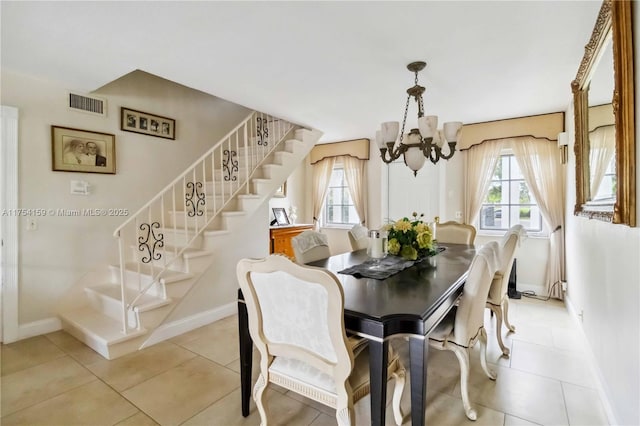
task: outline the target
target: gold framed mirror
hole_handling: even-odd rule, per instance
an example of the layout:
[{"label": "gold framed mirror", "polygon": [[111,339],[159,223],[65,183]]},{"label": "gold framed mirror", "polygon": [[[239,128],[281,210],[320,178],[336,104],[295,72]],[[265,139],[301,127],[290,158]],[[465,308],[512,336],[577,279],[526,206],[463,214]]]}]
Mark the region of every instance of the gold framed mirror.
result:
[{"label": "gold framed mirror", "polygon": [[[575,79],[571,84],[573,93],[575,117],[576,199],[574,214],[610,222],[636,226],[635,128],[634,115],[634,81],[631,1],[604,0],[593,31]],[[614,116],[615,148],[610,165],[611,177],[609,181],[611,196],[599,200],[594,193],[598,189],[592,187],[592,168],[601,167],[590,163],[592,140],[596,146],[594,131],[598,126],[590,126],[589,120],[590,112],[589,92],[601,60],[612,46],[613,66],[613,90],[610,101]],[[600,100],[590,103],[593,108]]]}]

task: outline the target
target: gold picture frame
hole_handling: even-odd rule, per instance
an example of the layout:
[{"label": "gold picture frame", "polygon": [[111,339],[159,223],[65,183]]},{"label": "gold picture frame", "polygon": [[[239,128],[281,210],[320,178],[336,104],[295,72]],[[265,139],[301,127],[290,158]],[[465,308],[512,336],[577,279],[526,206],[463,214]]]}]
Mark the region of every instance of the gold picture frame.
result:
[{"label": "gold picture frame", "polygon": [[170,118],[143,112],[124,107],[121,107],[121,130],[153,136],[168,139],[175,140],[175,120]]},{"label": "gold picture frame", "polygon": [[116,158],[115,135],[111,134],[80,129],[55,126],[51,126],[52,158],[52,170],[57,171],[91,173],[116,174]]},{"label": "gold picture frame", "polygon": [[[630,1],[604,0],[589,42],[585,47],[585,52],[575,79],[571,84],[574,98],[575,123],[576,191],[576,202],[573,214],[617,224],[625,224],[631,227],[636,226],[635,121],[635,101],[632,24],[632,6]],[[590,148],[588,115],[589,107],[588,97],[591,80],[599,58],[610,39],[613,44],[614,92],[612,96],[612,105],[615,117],[616,147],[616,197],[614,202],[605,204],[592,201],[590,190],[590,176],[589,153]]]}]

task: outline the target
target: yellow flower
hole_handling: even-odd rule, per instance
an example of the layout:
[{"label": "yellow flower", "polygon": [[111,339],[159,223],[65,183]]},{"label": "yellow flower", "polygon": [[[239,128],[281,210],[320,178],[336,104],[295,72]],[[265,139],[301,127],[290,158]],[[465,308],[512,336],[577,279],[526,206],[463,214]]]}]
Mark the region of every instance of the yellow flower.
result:
[{"label": "yellow flower", "polygon": [[397,231],[404,232],[409,231],[412,227],[411,223],[407,220],[405,219],[401,219],[396,222],[394,226]]},{"label": "yellow flower", "polygon": [[409,260],[416,260],[417,258],[417,251],[412,247],[408,245],[404,245],[402,248],[401,253],[400,253],[403,258]]},{"label": "yellow flower", "polygon": [[398,241],[394,238],[393,238],[388,241],[387,249],[389,253],[393,255],[397,255],[400,250],[400,245]]},{"label": "yellow flower", "polygon": [[432,236],[430,231],[425,231],[427,232],[422,232],[417,235],[416,239],[418,243],[419,249],[423,249],[431,247],[432,243]]},{"label": "yellow flower", "polygon": [[418,234],[429,231],[430,232],[429,228],[427,224],[423,222],[418,222],[420,223],[416,224],[415,229]]}]

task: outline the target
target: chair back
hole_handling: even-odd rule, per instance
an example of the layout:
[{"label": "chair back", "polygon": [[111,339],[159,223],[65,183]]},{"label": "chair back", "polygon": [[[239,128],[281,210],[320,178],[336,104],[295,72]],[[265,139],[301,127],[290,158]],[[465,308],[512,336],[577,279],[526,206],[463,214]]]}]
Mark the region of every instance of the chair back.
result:
[{"label": "chair back", "polygon": [[368,232],[368,228],[359,224],[355,224],[348,232],[348,236],[353,251],[364,249],[368,248],[369,242]]},{"label": "chair back", "polygon": [[436,238],[438,242],[456,244],[474,244],[476,233],[476,229],[474,226],[453,221],[449,221],[447,222],[436,224]]},{"label": "chair back", "polygon": [[311,230],[306,230],[291,239],[291,242],[295,257],[295,260],[299,263],[303,264],[330,257],[331,255],[327,236],[319,232]]},{"label": "chair back", "polygon": [[499,263],[499,247],[497,242],[493,241],[486,244],[478,251],[471,264],[468,276],[464,286],[463,293],[457,307],[454,326],[454,333],[453,341],[458,344],[467,347],[469,346],[471,340],[475,339],[479,334],[480,329],[484,326],[484,311],[488,292],[494,275]]},{"label": "chair back", "polygon": [[488,300],[495,304],[499,304],[503,296],[508,292],[508,284],[511,270],[514,262],[516,249],[520,241],[521,236],[525,231],[522,225],[518,224],[511,227],[503,237],[499,247],[499,266],[495,278],[498,282],[492,284],[488,296]]},{"label": "chair back", "polygon": [[344,297],[342,287],[334,274],[325,269],[296,264],[283,255],[271,255],[263,259],[241,259],[237,266],[237,278],[245,300],[248,315],[250,335],[261,355],[261,362],[267,362],[266,367],[270,364],[273,357],[281,357],[304,362],[334,377],[338,376],[342,381],[347,380],[353,366],[353,354],[348,348],[348,342],[344,326]]}]

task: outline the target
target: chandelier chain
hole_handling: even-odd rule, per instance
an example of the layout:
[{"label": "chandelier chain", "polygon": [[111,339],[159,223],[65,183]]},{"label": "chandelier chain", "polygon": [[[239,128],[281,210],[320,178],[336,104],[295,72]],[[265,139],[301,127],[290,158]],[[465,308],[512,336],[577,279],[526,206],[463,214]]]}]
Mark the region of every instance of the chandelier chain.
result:
[{"label": "chandelier chain", "polygon": [[[407,117],[409,105],[411,97],[411,95],[408,95],[405,107],[404,116],[402,124],[402,128],[400,134],[400,143],[402,143],[403,139],[404,131]],[[417,77],[417,72],[416,75]]]}]

